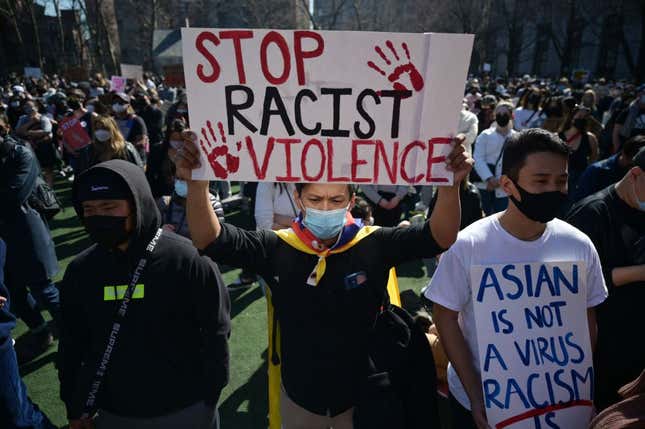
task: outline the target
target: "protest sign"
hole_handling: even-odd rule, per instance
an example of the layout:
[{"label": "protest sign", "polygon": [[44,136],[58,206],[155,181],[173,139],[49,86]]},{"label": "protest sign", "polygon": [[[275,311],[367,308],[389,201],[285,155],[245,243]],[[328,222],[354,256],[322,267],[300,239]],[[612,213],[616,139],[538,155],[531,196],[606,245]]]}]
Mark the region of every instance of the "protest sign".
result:
[{"label": "protest sign", "polygon": [[183,68],[183,64],[178,64],[176,65],[169,65],[163,67],[164,77],[164,82],[167,86],[172,87],[185,87],[185,82]]},{"label": "protest sign", "polygon": [[137,65],[125,64],[121,63],[121,76],[127,79],[139,80],[143,80],[143,68],[141,65]]},{"label": "protest sign", "polygon": [[547,263],[519,263],[471,267],[471,281],[484,403],[489,424],[496,429],[532,429],[547,428],[580,429],[587,428],[592,414],[593,368],[587,317],[587,301],[586,268],[584,262],[551,262]]},{"label": "protest sign", "polygon": [[60,122],[59,126],[63,134],[63,138],[66,145],[73,150],[78,150],[86,146],[91,143],[91,138],[85,130],[79,120],[73,117],[68,117]]},{"label": "protest sign", "polygon": [[113,91],[117,93],[125,91],[127,80],[125,77],[119,76],[111,76],[111,91]]},{"label": "protest sign", "polygon": [[292,30],[231,30],[182,28],[183,57],[191,126],[198,135],[198,145],[202,150],[202,167],[192,172],[195,178],[290,182],[340,182],[394,184],[452,184],[452,174],[446,170],[444,162],[457,127],[467,69],[473,42],[473,35],[449,34],[421,34]]},{"label": "protest sign", "polygon": [[42,78],[42,72],[40,68],[34,67],[24,67],[24,73],[25,77],[32,77],[38,79]]}]

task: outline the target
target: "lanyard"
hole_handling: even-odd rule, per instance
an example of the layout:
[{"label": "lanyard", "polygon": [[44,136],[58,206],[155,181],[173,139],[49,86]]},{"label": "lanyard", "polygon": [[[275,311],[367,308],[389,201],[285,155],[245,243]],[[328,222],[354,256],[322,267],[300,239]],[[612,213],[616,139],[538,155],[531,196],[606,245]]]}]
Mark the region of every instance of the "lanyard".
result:
[{"label": "lanyard", "polygon": [[137,284],[146,266],[148,259],[152,254],[162,233],[162,229],[160,227],[146,248],[145,251],[132,275],[131,280],[124,294],[121,304],[116,313],[106,347],[99,363],[92,381],[84,407],[81,419],[87,419],[91,417],[95,410],[96,400],[111,357],[112,352],[116,345],[120,328],[125,318],[131,299]]}]

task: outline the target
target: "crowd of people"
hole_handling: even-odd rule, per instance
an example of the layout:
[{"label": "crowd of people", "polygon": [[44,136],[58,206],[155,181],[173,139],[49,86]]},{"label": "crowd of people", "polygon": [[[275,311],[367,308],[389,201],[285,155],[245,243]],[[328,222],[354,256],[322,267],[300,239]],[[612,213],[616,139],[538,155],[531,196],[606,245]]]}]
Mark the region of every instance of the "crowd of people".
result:
[{"label": "crowd of people", "polygon": [[[182,89],[167,87],[156,75],[145,73],[142,79],[128,81],[124,92],[114,92],[100,73],[81,83],[55,75],[38,79],[11,76],[0,83],[0,309],[0,427],[55,427],[29,398],[18,368],[60,339],[57,360],[60,390],[71,428],[219,428],[217,402],[229,372],[230,301],[217,264],[242,268],[239,284],[260,283],[273,307],[271,364],[279,367],[278,414],[283,428],[438,427],[436,385],[448,383],[452,428],[488,428],[482,390],[469,271],[470,265],[563,260],[585,261],[587,311],[576,316],[588,321],[595,363],[593,428],[619,428],[626,418],[621,403],[639,401],[641,425],[645,420],[645,344],[637,333],[645,292],[645,85],[599,80],[587,83],[535,78],[469,78],[453,149],[446,161],[455,178],[453,186],[439,187],[329,184],[241,183],[242,194],[250,203],[252,231],[226,223],[226,201],[231,197],[231,183],[191,180],[191,170],[199,166],[199,153],[189,121],[187,97]],[[412,260],[424,260],[430,280],[422,295],[433,318],[425,323],[424,314],[404,327],[423,343],[407,344],[405,363],[420,361],[418,371],[402,370],[401,357],[391,351],[401,344],[378,330],[388,315],[390,268]],[[73,181],[72,199],[78,218],[94,243],[69,264],[59,285],[53,282],[59,268],[49,223],[60,201],[55,198],[56,181]],[[17,357],[11,335],[18,317],[28,326],[29,345]],[[69,117],[78,121],[88,140],[80,148],[62,126]],[[399,378],[386,386],[392,396],[382,397],[383,381],[373,377],[389,371]],[[409,392],[422,379],[429,398],[416,398]],[[384,406],[394,397],[400,400],[400,407]],[[631,389],[618,389],[637,378]],[[403,325],[407,318],[389,315]],[[41,314],[50,312],[50,324]]]}]

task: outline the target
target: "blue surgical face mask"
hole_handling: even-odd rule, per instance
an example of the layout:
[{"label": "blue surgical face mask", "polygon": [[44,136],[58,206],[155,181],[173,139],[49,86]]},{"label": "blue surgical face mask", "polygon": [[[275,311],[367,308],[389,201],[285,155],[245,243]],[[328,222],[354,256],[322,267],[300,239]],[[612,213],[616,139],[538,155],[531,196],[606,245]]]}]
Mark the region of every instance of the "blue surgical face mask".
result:
[{"label": "blue surgical face mask", "polygon": [[187,194],[187,184],[185,181],[181,180],[175,180],[174,188],[174,192],[180,197],[182,198],[186,198]]},{"label": "blue surgical face mask", "polygon": [[322,240],[324,240],[336,237],[340,234],[345,223],[347,208],[343,208],[334,210],[319,210],[311,208],[305,208],[305,216],[303,222],[304,226],[316,237]]}]

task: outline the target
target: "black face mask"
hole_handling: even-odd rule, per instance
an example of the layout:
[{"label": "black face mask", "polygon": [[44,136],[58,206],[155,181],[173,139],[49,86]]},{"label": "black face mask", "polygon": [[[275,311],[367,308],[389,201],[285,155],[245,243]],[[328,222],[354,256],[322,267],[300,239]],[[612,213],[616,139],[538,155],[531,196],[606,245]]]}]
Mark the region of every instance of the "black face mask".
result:
[{"label": "black face mask", "polygon": [[498,125],[502,127],[504,127],[509,123],[510,119],[509,115],[505,114],[496,114],[495,118]]},{"label": "black face mask", "polygon": [[542,223],[547,223],[555,218],[563,205],[567,200],[567,195],[558,191],[545,192],[536,194],[530,193],[525,190],[517,183],[513,182],[520,193],[521,201],[519,201],[510,194],[509,197],[517,207],[525,216],[534,221]]},{"label": "black face mask", "polygon": [[573,126],[582,132],[585,131],[587,122],[586,123],[586,119],[582,118],[578,118],[573,120]]},{"label": "black face mask", "polygon": [[129,239],[129,234],[126,229],[127,216],[90,216],[84,218],[84,225],[92,241],[107,249],[113,249],[125,242]]}]

